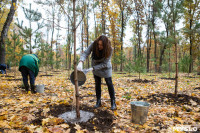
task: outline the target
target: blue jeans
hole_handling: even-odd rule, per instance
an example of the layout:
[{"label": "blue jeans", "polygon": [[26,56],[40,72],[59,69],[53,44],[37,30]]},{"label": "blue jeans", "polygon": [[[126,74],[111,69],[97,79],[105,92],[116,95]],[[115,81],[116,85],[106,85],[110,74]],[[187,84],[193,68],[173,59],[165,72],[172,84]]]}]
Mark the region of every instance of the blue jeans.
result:
[{"label": "blue jeans", "polygon": [[6,74],[6,70],[1,70],[2,75],[3,74]]},{"label": "blue jeans", "polygon": [[[101,99],[101,77],[99,77],[95,75],[94,74],[95,84],[96,98],[99,99]],[[109,94],[111,99],[115,100],[115,94],[114,87],[112,82],[112,78],[110,76],[109,78],[105,78],[106,83],[108,88]]]},{"label": "blue jeans", "polygon": [[21,68],[20,66],[21,75],[22,73],[23,81],[24,85],[28,85],[28,75],[30,79],[30,84],[33,85],[35,84],[35,76],[34,72],[29,69],[26,67],[22,66]]}]

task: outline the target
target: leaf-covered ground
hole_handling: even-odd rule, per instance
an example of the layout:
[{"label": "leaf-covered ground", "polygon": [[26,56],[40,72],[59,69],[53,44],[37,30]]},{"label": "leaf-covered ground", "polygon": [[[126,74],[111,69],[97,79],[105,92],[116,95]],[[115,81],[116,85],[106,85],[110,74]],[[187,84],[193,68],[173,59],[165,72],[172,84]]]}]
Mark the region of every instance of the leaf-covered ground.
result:
[{"label": "leaf-covered ground", "polygon": [[[168,74],[143,74],[141,77],[142,80],[138,80],[138,74],[129,75],[124,73],[114,73],[112,78],[116,93],[117,110],[113,111],[110,110],[110,99],[105,81],[103,81],[102,88],[102,107],[98,109],[93,109],[96,100],[95,95],[94,81],[92,73],[87,73],[87,80],[85,84],[79,88],[80,96],[80,103],[81,109],[85,108],[90,111],[95,113],[95,115],[87,124],[81,123],[72,124],[70,123],[66,123],[61,119],[57,117],[59,113],[69,110],[74,101],[73,102],[74,92],[74,88],[69,79],[70,72],[66,71],[52,71],[47,74],[53,76],[45,76],[45,72],[40,72],[36,80],[36,84],[45,84],[45,94],[26,94],[22,85],[21,75],[18,71],[14,79],[14,72],[8,72],[8,76],[0,75],[0,132],[7,132],[11,133],[20,132],[55,132],[59,133],[66,132],[93,132],[97,131],[104,132],[165,132],[178,132],[177,127],[189,126],[183,130],[194,129],[200,131],[200,76],[192,73],[189,78],[187,74],[179,73],[178,92],[178,96],[174,98],[174,86],[175,84],[173,78],[168,79]],[[142,125],[131,123],[131,109],[130,102],[132,101],[148,101],[150,104],[147,120],[145,124]],[[105,119],[105,123],[99,120],[101,116],[107,116],[112,119]],[[172,77],[175,75],[171,73]],[[98,126],[100,122],[102,125]]]}]

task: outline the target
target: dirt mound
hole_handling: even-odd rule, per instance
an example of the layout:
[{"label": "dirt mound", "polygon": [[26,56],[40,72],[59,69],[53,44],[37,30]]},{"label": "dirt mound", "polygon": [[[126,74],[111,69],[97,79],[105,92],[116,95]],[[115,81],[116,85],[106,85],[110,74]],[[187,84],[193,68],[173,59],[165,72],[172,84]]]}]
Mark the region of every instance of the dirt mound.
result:
[{"label": "dirt mound", "polygon": [[195,90],[200,90],[200,87],[196,87],[196,88],[193,89]]},{"label": "dirt mound", "polygon": [[51,76],[55,76],[53,75],[40,75],[40,77],[41,77],[48,76],[46,77]]},{"label": "dirt mound", "polygon": [[157,81],[151,80],[143,79],[145,80],[141,79],[128,80],[130,79],[127,80],[128,83],[132,82],[143,83],[152,83],[153,84],[155,82]]},{"label": "dirt mound", "polygon": [[162,93],[160,94],[155,94],[149,95],[145,97],[138,97],[138,100],[146,100],[150,102],[151,103],[164,103],[176,105],[192,105],[192,102],[196,102],[197,104],[200,103],[200,99],[196,97],[191,96],[183,94],[178,94],[176,98],[175,95],[171,93]]},{"label": "dirt mound", "polygon": [[175,78],[169,78],[161,77],[161,79],[168,80],[175,80]]},{"label": "dirt mound", "polygon": [[11,78],[13,79],[9,78],[11,79],[4,79],[2,80],[13,81],[21,81],[23,79],[19,79]]},{"label": "dirt mound", "polygon": [[[90,132],[94,132],[96,130],[102,132],[107,132],[111,130],[109,129],[112,129],[114,117],[113,113],[112,115],[108,110],[101,110],[101,108],[97,109],[92,108],[94,107],[89,107],[85,105],[81,105],[80,108],[80,110],[82,110],[94,113],[94,117],[93,117],[89,120],[86,122],[82,122],[78,123],[81,127],[82,129],[86,129]],[[59,105],[50,106],[50,111],[48,113],[53,116],[56,117],[60,116],[59,115],[72,110],[72,106],[68,105],[61,104]],[[41,116],[42,109],[35,115],[39,118],[31,122],[35,125],[42,125],[42,119],[44,119],[44,116]],[[76,132],[75,126],[76,125],[72,123],[68,123],[71,129],[71,132]]]}]

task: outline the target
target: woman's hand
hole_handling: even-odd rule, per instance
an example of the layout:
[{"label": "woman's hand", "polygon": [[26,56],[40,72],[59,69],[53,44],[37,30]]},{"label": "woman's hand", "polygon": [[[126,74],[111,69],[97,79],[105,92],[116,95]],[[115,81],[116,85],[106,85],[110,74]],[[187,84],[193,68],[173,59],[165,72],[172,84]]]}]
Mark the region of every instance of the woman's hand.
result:
[{"label": "woman's hand", "polygon": [[89,68],[88,71],[93,71],[93,68]]},{"label": "woman's hand", "polygon": [[77,67],[78,72],[79,71],[82,71],[83,69],[83,63],[84,62],[80,61]]}]

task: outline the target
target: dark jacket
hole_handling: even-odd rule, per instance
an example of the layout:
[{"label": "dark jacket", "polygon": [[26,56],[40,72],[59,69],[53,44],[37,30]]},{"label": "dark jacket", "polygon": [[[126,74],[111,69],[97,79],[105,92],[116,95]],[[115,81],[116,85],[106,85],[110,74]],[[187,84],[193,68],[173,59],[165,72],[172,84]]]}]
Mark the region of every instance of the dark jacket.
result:
[{"label": "dark jacket", "polygon": [[19,67],[19,71],[21,71],[20,68],[21,70],[22,66],[24,66],[28,68],[29,69],[34,72],[36,78],[37,74],[38,76],[39,68],[39,62],[40,62],[36,55],[34,54],[26,54],[28,55],[24,55],[20,61]]},{"label": "dark jacket", "polygon": [[7,67],[6,64],[0,64],[0,70],[6,70]]}]

